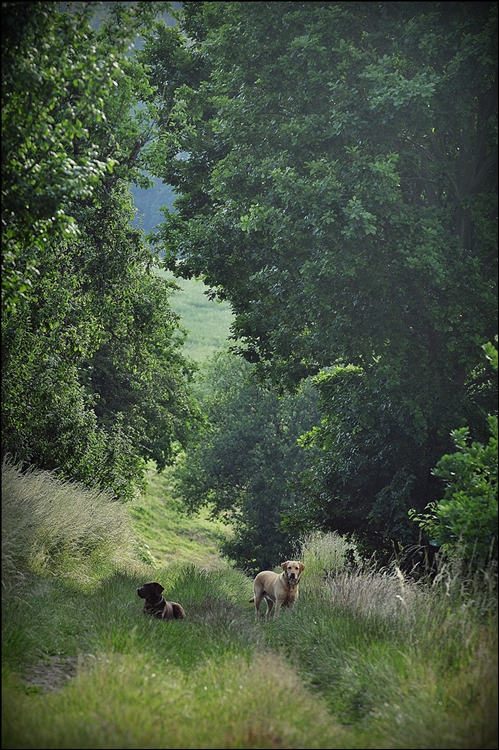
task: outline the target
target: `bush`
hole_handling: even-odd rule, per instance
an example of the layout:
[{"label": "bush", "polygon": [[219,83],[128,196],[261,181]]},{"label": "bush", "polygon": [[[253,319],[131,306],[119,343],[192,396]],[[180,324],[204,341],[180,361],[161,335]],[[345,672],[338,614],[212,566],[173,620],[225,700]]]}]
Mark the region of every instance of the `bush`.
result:
[{"label": "bush", "polygon": [[[444,455],[434,469],[434,475],[444,480],[446,487],[444,496],[440,501],[428,504],[425,514],[418,514],[413,510],[408,513],[430,537],[430,544],[441,547],[445,556],[457,558],[477,569],[486,567],[490,561],[497,562],[498,480],[497,452],[498,446],[498,420],[496,415],[488,415],[490,436],[486,445],[473,440],[469,445],[469,427],[464,427],[452,431],[451,435],[457,450],[453,453]],[[497,348],[489,341],[483,348],[493,368],[497,371]]]},{"label": "bush", "polygon": [[431,543],[442,546],[442,551],[448,555],[457,555],[479,567],[486,565],[489,559],[497,559],[498,481],[497,455],[498,437],[498,422],[496,416],[489,416],[491,435],[486,445],[476,442],[469,443],[468,437],[469,429],[465,427],[452,431],[452,436],[457,449],[456,453],[444,455],[435,468],[434,474],[445,481],[446,489],[442,501],[428,505],[428,513],[419,516],[412,514],[424,530],[433,537]]}]

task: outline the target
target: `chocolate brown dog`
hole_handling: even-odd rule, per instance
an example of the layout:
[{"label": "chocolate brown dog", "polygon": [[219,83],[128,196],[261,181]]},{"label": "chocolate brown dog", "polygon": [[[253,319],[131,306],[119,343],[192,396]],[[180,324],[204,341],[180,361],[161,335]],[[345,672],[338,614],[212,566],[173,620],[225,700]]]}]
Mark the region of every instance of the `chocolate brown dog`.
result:
[{"label": "chocolate brown dog", "polygon": [[157,582],[148,582],[137,589],[137,593],[140,598],[145,599],[145,603],[143,609],[144,613],[149,614],[160,619],[165,620],[182,619],[186,617],[185,611],[181,605],[175,602],[168,601],[161,595],[165,588]]}]

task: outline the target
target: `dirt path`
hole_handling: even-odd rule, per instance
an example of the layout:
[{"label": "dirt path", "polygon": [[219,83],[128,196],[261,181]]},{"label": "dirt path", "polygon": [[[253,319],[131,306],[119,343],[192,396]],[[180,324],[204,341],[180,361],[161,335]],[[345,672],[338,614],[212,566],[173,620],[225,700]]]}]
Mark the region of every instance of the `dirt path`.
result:
[{"label": "dirt path", "polygon": [[71,679],[76,676],[78,667],[78,657],[67,657],[49,656],[42,661],[35,665],[25,666],[22,678],[23,682],[27,687],[34,688],[40,688],[41,692],[52,692],[60,689]]}]

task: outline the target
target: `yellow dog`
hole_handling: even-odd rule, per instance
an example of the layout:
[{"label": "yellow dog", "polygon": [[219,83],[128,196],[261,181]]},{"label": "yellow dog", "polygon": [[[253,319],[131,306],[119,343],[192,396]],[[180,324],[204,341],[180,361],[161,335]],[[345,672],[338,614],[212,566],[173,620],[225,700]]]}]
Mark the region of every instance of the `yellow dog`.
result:
[{"label": "yellow dog", "polygon": [[266,620],[269,621],[272,608],[275,603],[274,620],[278,615],[281,607],[293,604],[296,600],[298,596],[298,586],[301,574],[305,566],[299,561],[287,561],[280,564],[284,571],[280,574],[270,571],[263,571],[258,574],[254,581],[254,595],[250,602],[254,602],[256,621],[259,619],[259,610],[261,602],[265,598],[267,605]]}]

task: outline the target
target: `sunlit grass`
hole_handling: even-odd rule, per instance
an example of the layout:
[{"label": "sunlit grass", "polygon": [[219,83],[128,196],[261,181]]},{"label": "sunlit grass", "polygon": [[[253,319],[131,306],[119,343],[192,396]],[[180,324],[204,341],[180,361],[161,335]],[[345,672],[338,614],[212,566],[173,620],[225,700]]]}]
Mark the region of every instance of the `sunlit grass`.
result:
[{"label": "sunlit grass", "polygon": [[13,464],[6,460],[2,467],[2,579],[3,593],[17,583],[28,572],[56,576],[81,584],[92,583],[98,570],[101,576],[133,560],[133,537],[128,511],[122,504],[114,501],[111,492],[89,489],[75,482],[60,480],[48,472]]},{"label": "sunlit grass", "polygon": [[146,477],[147,487],[145,495],[130,507],[132,523],[136,535],[140,540],[141,559],[155,566],[170,563],[188,562],[207,568],[214,568],[224,565],[218,551],[219,540],[230,535],[230,529],[219,521],[213,521],[208,518],[209,511],[205,508],[198,514],[189,517],[171,496],[170,472],[168,468],[160,474],[155,471],[154,464],[150,463]]},{"label": "sunlit grass", "polygon": [[[170,301],[173,309],[182,317],[181,325],[189,332],[184,347],[184,353],[189,357],[199,363],[206,361],[211,355],[227,346],[231,323],[234,317],[230,306],[227,302],[210,301],[205,293],[209,288],[201,281],[182,279],[175,279],[176,282],[181,289],[173,294]],[[157,273],[167,279],[174,279],[174,274],[157,269]]]}]

